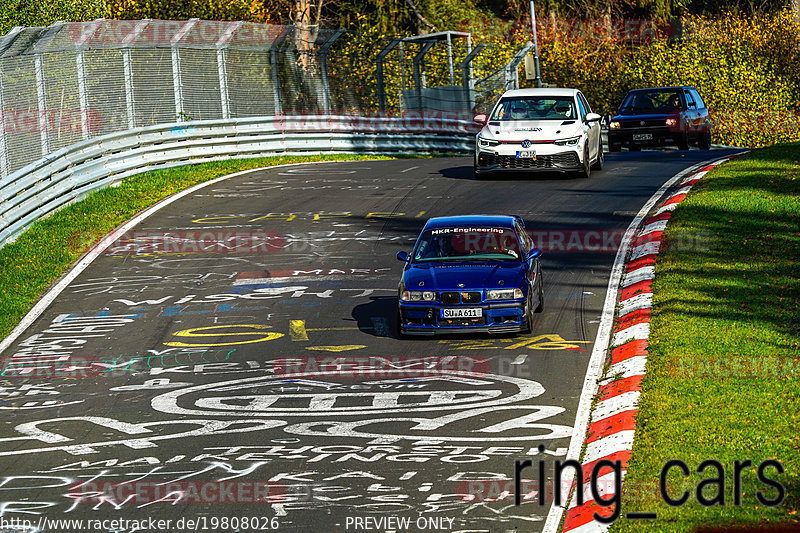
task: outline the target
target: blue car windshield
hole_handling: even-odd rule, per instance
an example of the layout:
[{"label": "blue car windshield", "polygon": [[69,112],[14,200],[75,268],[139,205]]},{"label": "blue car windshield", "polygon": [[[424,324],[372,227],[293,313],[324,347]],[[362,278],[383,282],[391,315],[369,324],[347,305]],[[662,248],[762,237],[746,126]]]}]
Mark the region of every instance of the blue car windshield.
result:
[{"label": "blue car windshield", "polygon": [[633,91],[629,93],[623,101],[619,109],[621,115],[632,114],[649,114],[669,113],[680,110],[684,108],[680,93],[677,89],[666,89],[662,90],[640,91]]},{"label": "blue car windshield", "polygon": [[459,260],[509,260],[520,261],[520,244],[513,229],[505,228],[470,227],[454,228],[439,228],[425,231],[420,237],[413,255],[413,261],[418,262],[450,261]]}]

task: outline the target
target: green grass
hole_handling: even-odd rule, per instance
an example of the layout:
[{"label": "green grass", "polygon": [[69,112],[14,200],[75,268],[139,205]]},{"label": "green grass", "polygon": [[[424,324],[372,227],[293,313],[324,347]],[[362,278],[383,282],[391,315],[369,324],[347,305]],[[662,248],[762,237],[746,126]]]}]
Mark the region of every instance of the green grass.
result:
[{"label": "green grass", "polygon": [[[760,149],[718,167],[701,180],[675,212],[665,233],[668,244],[657,260],[647,373],[644,379],[633,452],[625,482],[634,489],[623,497],[623,511],[657,511],[656,521],[616,521],[614,532],[663,531],[692,531],[702,526],[760,525],[782,523],[800,524],[800,313],[800,197],[800,143]],[[768,476],[778,479],[787,490],[783,506],[769,508],[755,500],[757,490],[774,499],[776,492],[758,481],[753,467],[743,472],[742,506],[733,506],[733,462],[749,458],[756,465],[768,459],[780,460],[786,470],[782,476],[770,469]],[[686,487],[692,494],[688,504],[675,509],[653,498],[636,498],[635,489],[658,481],[662,466],[674,457],[687,463],[693,474],[685,480],[676,473],[668,478],[676,496]],[[726,505],[704,508],[697,501],[694,490],[700,480],[715,476],[713,468],[699,475],[694,471],[705,459],[715,459],[724,465]],[[705,494],[710,497],[717,489],[707,487]],[[699,242],[699,250],[686,245]]]},{"label": "green grass", "polygon": [[103,236],[134,216],[140,211],[173,194],[196,184],[224,175],[248,169],[299,162],[381,159],[391,159],[387,156],[361,155],[329,155],[314,156],[282,156],[203,163],[147,172],[126,180],[118,187],[102,189],[34,224],[14,242],[0,249],[0,338],[5,337],[51,284],[77,259]]}]

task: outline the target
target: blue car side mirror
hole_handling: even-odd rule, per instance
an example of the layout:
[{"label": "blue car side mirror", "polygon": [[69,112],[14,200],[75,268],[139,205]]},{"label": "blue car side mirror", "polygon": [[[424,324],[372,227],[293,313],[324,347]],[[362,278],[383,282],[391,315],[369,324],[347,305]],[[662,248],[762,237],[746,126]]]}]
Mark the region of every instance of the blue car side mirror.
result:
[{"label": "blue car side mirror", "polygon": [[410,259],[406,251],[398,251],[396,256],[399,261],[406,262]]},{"label": "blue car side mirror", "polygon": [[535,259],[541,256],[542,252],[540,250],[536,249],[534,249],[528,254],[528,258],[532,260],[533,259]]}]

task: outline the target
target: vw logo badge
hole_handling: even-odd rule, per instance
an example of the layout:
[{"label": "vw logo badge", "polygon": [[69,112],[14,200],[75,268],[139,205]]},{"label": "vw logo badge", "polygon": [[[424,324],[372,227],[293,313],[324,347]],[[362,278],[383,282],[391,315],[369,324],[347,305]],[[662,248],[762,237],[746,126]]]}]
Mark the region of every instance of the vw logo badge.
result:
[{"label": "vw logo badge", "polygon": [[645,121],[640,121],[640,125],[643,126],[645,126]]},{"label": "vw logo badge", "polygon": [[521,146],[524,148],[529,148],[531,145],[531,141],[526,139],[521,142]]}]

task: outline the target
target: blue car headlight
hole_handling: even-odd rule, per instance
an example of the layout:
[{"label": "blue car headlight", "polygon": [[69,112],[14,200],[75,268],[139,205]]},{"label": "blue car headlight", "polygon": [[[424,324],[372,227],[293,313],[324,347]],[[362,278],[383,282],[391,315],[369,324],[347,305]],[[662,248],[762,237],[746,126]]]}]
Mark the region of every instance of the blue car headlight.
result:
[{"label": "blue car headlight", "polygon": [[524,297],[523,293],[521,289],[517,288],[518,289],[495,289],[487,291],[487,299],[490,300],[513,299],[519,299]]},{"label": "blue car headlight", "polygon": [[408,291],[406,290],[401,293],[400,299],[403,301],[431,301],[435,300],[436,296],[435,292],[431,291]]}]

